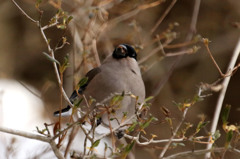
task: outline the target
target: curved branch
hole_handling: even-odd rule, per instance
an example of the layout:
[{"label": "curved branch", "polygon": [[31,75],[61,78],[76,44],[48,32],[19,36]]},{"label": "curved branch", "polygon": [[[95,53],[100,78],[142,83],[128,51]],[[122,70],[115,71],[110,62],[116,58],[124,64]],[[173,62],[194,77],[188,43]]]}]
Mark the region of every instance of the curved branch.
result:
[{"label": "curved branch", "polygon": [[32,133],[27,132],[25,131],[17,130],[9,128],[4,127],[0,127],[0,132],[2,132],[10,134],[19,136],[24,137],[30,139],[38,140],[40,141],[49,143],[55,155],[58,159],[64,159],[63,155],[62,154],[57,147],[56,144],[53,139],[45,136],[44,136]]},{"label": "curved branch", "polygon": [[[223,89],[221,91],[219,95],[218,101],[217,102],[213,120],[212,123],[210,132],[214,134],[216,130],[218,122],[220,115],[221,110],[225,96],[231,76],[229,76],[223,79],[222,85]],[[240,37],[237,43],[236,47],[234,51],[230,62],[228,68],[228,70],[232,70],[233,69],[236,62],[240,53]],[[212,147],[212,143],[210,143],[207,145],[207,149],[211,148]],[[210,153],[208,153],[206,157],[210,157]]]}]

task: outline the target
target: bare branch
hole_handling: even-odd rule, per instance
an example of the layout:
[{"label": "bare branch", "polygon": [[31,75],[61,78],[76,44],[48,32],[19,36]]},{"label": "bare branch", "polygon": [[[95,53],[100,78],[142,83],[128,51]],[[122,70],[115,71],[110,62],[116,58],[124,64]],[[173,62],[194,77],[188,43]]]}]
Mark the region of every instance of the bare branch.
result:
[{"label": "bare branch", "polygon": [[31,133],[19,130],[15,130],[10,128],[0,127],[0,132],[2,132],[6,133],[20,136],[25,137],[31,139],[33,139],[45,142],[50,142],[51,140],[51,139],[41,135]]},{"label": "bare branch", "polygon": [[202,0],[195,0],[194,6],[193,13],[191,20],[190,28],[188,29],[190,29],[188,34],[186,38],[186,41],[190,41],[192,38],[197,29],[196,30],[197,23],[199,12],[201,1]]},{"label": "bare branch", "polygon": [[233,67],[228,69],[227,73],[224,74],[224,72],[223,74],[220,68],[214,58],[210,50],[208,45],[209,43],[208,39],[205,39],[204,37],[203,41],[208,53],[212,60],[214,64],[218,70],[220,74],[223,78],[225,77],[232,76],[235,71],[240,67],[240,63],[236,66],[234,68],[234,66],[236,62],[234,63]]},{"label": "bare branch", "polygon": [[46,142],[50,144],[55,154],[58,159],[64,159],[63,155],[61,153],[57,147],[55,143],[51,138],[44,136],[32,133],[26,132],[27,131],[15,130],[10,128],[0,127],[0,132],[2,132],[14,135],[21,136],[26,138],[38,140],[44,142]]},{"label": "bare branch", "polygon": [[93,39],[92,44],[93,51],[94,55],[97,65],[98,68],[101,64],[99,56],[97,49],[97,43],[96,39]]},{"label": "bare branch", "polygon": [[[212,123],[210,132],[213,134],[216,132],[216,127],[217,129],[218,122],[220,115],[221,110],[223,103],[223,101],[225,97],[226,91],[228,87],[229,82],[231,78],[231,76],[225,77],[222,83],[222,87],[223,87],[219,95],[218,101],[217,102],[213,120]],[[240,37],[237,43],[231,59],[228,68],[228,70],[232,70],[233,69],[236,62],[240,53]],[[212,147],[212,143],[211,143],[207,145],[207,149],[211,148]],[[210,153],[209,153],[204,157],[210,157]]]},{"label": "bare branch", "polygon": [[188,50],[183,50],[178,52],[166,53],[165,56],[167,57],[178,56],[188,54],[192,54],[196,52],[195,49],[186,49]]},{"label": "bare branch", "polygon": [[[51,24],[53,25],[48,25],[44,27],[41,27],[41,24],[37,21],[33,19],[25,12],[24,11],[14,0],[12,0],[12,1],[21,12],[29,19],[33,22],[36,23],[40,30],[42,36],[44,40],[47,45],[48,49],[48,51],[51,55],[52,58],[55,59],[54,54],[54,52],[52,48],[51,48],[47,38],[44,32],[44,30],[48,28],[56,25],[57,23],[58,22]],[[62,83],[61,85],[61,80],[57,66],[56,62],[53,62],[53,64],[55,72],[59,86],[63,93],[63,95],[65,99],[68,103],[69,105],[73,107],[73,106],[68,97],[66,94],[66,93],[63,87],[61,87]]]},{"label": "bare branch", "polygon": [[[139,145],[145,146],[146,145],[152,144],[155,143],[153,144],[160,143],[169,142],[170,139],[166,139],[156,140],[151,139],[148,141],[144,142],[140,142],[139,140],[139,136],[136,137],[125,134],[124,133],[124,137],[132,140],[137,141],[135,142]],[[186,140],[182,138],[181,138],[179,139],[172,139],[172,142],[181,142]]]},{"label": "bare branch", "polygon": [[39,26],[39,21],[37,21],[32,18],[19,6],[15,1],[16,0],[12,0],[12,1],[15,5],[21,12],[24,16],[25,16],[30,20],[33,22],[38,24]]},{"label": "bare branch", "polygon": [[180,122],[175,129],[172,136],[171,137],[168,142],[164,147],[162,151],[159,156],[159,158],[163,158],[164,154],[165,154],[169,147],[176,135],[179,129],[183,123],[184,121],[189,108],[185,108],[185,110],[184,111]]},{"label": "bare branch", "polygon": [[107,27],[110,27],[121,22],[122,21],[126,20],[133,16],[137,14],[141,11],[149,8],[158,6],[159,5],[163,2],[163,0],[159,0],[148,4],[144,4],[139,6],[135,9],[118,17],[110,21],[109,22],[109,26]]},{"label": "bare branch", "polygon": [[24,83],[20,81],[18,81],[19,83],[31,93],[35,96],[39,98],[40,99],[41,99],[41,95],[39,95],[39,94],[35,92]]},{"label": "bare branch", "polygon": [[51,148],[52,148],[55,155],[58,159],[64,159],[64,157],[57,147],[56,143],[53,141],[50,142]]},{"label": "bare branch", "polygon": [[45,30],[55,26],[60,23],[56,20],[57,21],[53,23],[45,26],[41,28],[43,29],[41,30]]},{"label": "bare branch", "polygon": [[178,0],[173,0],[172,2],[168,7],[164,13],[159,19],[153,28],[152,28],[151,33],[152,35],[161,23],[163,20],[171,10],[177,1]]},{"label": "bare branch", "polygon": [[[54,69],[57,79],[59,86],[63,94],[64,99],[66,100],[71,107],[73,107],[73,105],[70,101],[63,87],[62,86],[61,88],[62,84],[60,76],[56,62],[53,62],[53,65]],[[46,36],[42,27],[40,25],[40,31],[43,38],[47,46],[48,50],[48,51],[53,59],[55,59],[54,52],[50,45],[49,44],[48,40]]]},{"label": "bare branch", "polygon": [[[180,61],[182,57],[183,56],[178,56],[174,62],[172,63],[168,72],[167,75],[165,75],[163,79],[158,82],[156,87],[153,93],[150,93],[155,96],[161,91],[161,90],[165,84],[168,80],[175,68]],[[195,30],[192,28],[196,28],[198,16],[199,8],[200,8],[200,4],[201,0],[195,0],[194,8],[192,17],[191,22],[191,23],[188,34],[185,41],[186,41],[186,42],[191,40],[194,34],[193,30]]]},{"label": "bare branch", "polygon": [[174,154],[170,156],[162,158],[165,159],[173,159],[178,158],[182,157],[180,158],[189,157],[191,155],[199,155],[204,154],[210,152],[221,152],[221,151],[225,149],[223,148],[213,148],[215,149],[210,149],[200,150],[190,151],[182,152],[175,154]]},{"label": "bare branch", "polygon": [[208,45],[209,43],[208,39],[203,39],[204,44],[207,50],[207,52],[211,58],[214,64],[218,70],[221,76],[223,77],[226,75],[224,74],[223,74],[220,68],[214,58],[210,50]]}]

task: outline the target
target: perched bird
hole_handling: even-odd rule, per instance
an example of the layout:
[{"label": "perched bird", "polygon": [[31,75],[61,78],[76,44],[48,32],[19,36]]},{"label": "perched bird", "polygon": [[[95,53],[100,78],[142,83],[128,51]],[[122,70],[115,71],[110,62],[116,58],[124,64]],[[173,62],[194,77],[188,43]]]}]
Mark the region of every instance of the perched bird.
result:
[{"label": "perched bird", "polygon": [[[140,103],[144,101],[145,97],[145,87],[141,75],[140,69],[137,62],[137,56],[136,52],[133,47],[127,44],[122,44],[117,46],[111,55],[106,58],[103,62],[101,66],[93,69],[89,71],[86,75],[88,79],[87,83],[80,87],[77,91],[75,90],[70,97],[70,100],[73,104],[83,94],[89,101],[90,97],[96,100],[96,103],[101,102],[112,94],[117,93],[127,92],[131,92],[133,95],[138,96],[138,102]],[[123,113],[127,113],[127,117],[131,117],[135,112],[136,99],[132,98],[129,96],[125,96],[121,102],[121,107],[117,109],[114,114],[114,118],[121,120],[123,116]],[[64,117],[64,115],[70,115],[72,110],[70,106],[68,106],[61,110],[54,113],[55,116],[59,116],[60,111]],[[107,115],[103,114],[101,118],[104,124],[108,123]],[[81,101],[80,108],[82,105],[86,105],[85,101]],[[111,121],[113,125],[117,125],[117,121]],[[92,103],[91,107],[93,108],[96,106]]]}]

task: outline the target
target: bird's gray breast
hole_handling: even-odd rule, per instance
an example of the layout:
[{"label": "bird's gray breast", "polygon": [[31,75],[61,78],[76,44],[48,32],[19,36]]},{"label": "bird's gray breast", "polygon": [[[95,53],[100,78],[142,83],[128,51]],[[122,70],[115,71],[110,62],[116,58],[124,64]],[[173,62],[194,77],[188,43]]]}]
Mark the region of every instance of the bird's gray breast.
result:
[{"label": "bird's gray breast", "polygon": [[[109,101],[102,103],[101,102],[115,93],[130,92],[136,96],[138,96],[138,102],[143,102],[145,95],[145,88],[137,62],[131,58],[132,59],[116,60],[111,60],[105,62],[99,67],[101,71],[95,75],[93,79],[90,81],[85,90],[84,93],[87,98],[90,96],[96,100],[96,103],[106,104],[107,105]],[[136,103],[136,99],[129,96],[124,96],[124,97],[121,103],[120,108],[116,109],[116,114],[115,112],[114,117],[121,121],[123,114],[127,112],[127,117],[131,117],[135,113]],[[103,123],[108,123],[108,117],[106,114],[102,116]],[[118,125],[116,121],[111,121],[113,127]]]},{"label": "bird's gray breast", "polygon": [[127,60],[123,61],[122,59],[122,61],[110,62],[104,63],[101,67],[100,65],[101,72],[96,75],[91,81],[88,85],[84,93],[87,96],[91,96],[97,100],[97,102],[100,102],[109,96],[113,93],[131,92],[132,93],[137,96],[138,96],[142,102],[145,97],[145,89],[144,85],[138,65],[136,61],[133,61],[132,63]]}]

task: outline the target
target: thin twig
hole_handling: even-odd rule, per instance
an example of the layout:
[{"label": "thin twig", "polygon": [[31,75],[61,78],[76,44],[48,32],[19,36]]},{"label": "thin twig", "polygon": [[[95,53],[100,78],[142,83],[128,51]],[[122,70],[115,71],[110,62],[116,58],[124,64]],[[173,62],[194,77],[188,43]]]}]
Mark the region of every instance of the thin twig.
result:
[{"label": "thin twig", "polygon": [[212,60],[214,64],[218,70],[221,76],[223,77],[226,75],[224,74],[223,74],[220,68],[214,58],[209,48],[208,44],[208,40],[207,39],[203,39],[205,47],[206,47],[207,51],[207,52]]},{"label": "thin twig", "polygon": [[97,67],[99,67],[101,64],[99,56],[97,49],[97,43],[96,39],[93,39],[92,43],[92,47],[95,59],[96,63],[97,63]]},{"label": "thin twig", "polygon": [[135,9],[129,12],[117,17],[118,18],[112,19],[112,20],[108,22],[108,26],[106,27],[110,28],[116,24],[120,23],[122,21],[126,20],[139,13],[140,11],[145,10],[152,7],[155,7],[159,5],[163,2],[163,0],[159,0],[148,4],[144,4],[139,6]]},{"label": "thin twig", "polygon": [[60,23],[56,20],[57,21],[53,23],[42,27],[43,30],[45,30],[55,26]]},{"label": "thin twig", "polygon": [[[64,99],[66,100],[71,107],[73,107],[73,105],[70,101],[63,87],[61,87],[62,85],[61,79],[59,73],[58,69],[57,64],[56,62],[53,62],[53,65],[54,69],[57,79],[59,86],[63,94]],[[43,29],[40,27],[40,31],[42,36],[44,40],[47,45],[48,51],[51,55],[52,58],[55,59],[54,51],[53,50],[50,46],[47,38],[45,34]]]},{"label": "thin twig", "polygon": [[[231,76],[225,77],[222,83],[223,88],[222,89],[219,95],[218,101],[217,102],[213,120],[212,123],[210,132],[213,134],[217,131],[216,130],[218,123],[219,118],[222,106],[223,106],[223,101],[225,97],[226,92],[229,82],[231,78]],[[231,59],[227,70],[229,70],[233,69],[236,62],[240,53],[240,37],[237,43]],[[211,143],[207,145],[207,149],[211,148],[212,147],[212,143]],[[205,158],[209,158],[210,157],[210,153],[208,153],[205,157]]]},{"label": "thin twig", "polygon": [[179,52],[174,52],[166,53],[165,56],[168,57],[178,56],[187,54],[191,54],[195,53],[194,49],[186,49],[188,50],[177,51]]},{"label": "thin twig", "polygon": [[224,148],[216,148],[212,149],[208,149],[200,150],[190,151],[182,152],[168,156],[169,157],[165,157],[162,159],[168,159],[183,158],[188,157],[188,159],[190,155],[200,155],[210,152],[222,152],[220,151],[224,150]]},{"label": "thin twig", "polygon": [[50,144],[55,154],[58,159],[64,159],[63,155],[61,153],[57,147],[53,139],[48,137],[32,133],[27,132],[25,131],[17,130],[9,128],[4,127],[0,127],[0,132],[2,132],[10,134],[19,136],[31,139],[40,140],[38,141],[46,142]]},{"label": "thin twig", "polygon": [[41,97],[41,95],[39,95],[39,94],[35,92],[24,83],[20,81],[18,81],[19,83],[31,93],[35,96],[39,98],[39,99],[43,99]]},{"label": "thin twig", "polygon": [[15,135],[25,137],[30,139],[34,139],[45,142],[50,142],[51,139],[41,135],[30,133],[25,131],[10,129],[12,128],[0,127],[0,132],[2,132]]},{"label": "thin twig", "polygon": [[[44,32],[44,29],[46,29],[46,25],[45,27],[41,27],[40,20],[38,21],[35,20],[28,15],[14,0],[12,0],[12,1],[19,10],[29,19],[33,22],[36,23],[40,30],[42,36],[44,40],[47,45],[48,51],[51,55],[52,58],[55,59],[54,52],[52,48],[50,46],[47,38]],[[68,97],[66,94],[66,93],[63,87],[61,87],[61,81],[59,73],[56,62],[53,62],[53,64],[55,72],[57,79],[60,89],[62,89],[63,95],[65,99],[68,103],[69,105],[73,107],[73,106]],[[40,18],[41,20],[41,15]]]},{"label": "thin twig", "polygon": [[231,150],[239,155],[240,155],[240,150],[239,150],[235,148],[231,149]]},{"label": "thin twig", "polygon": [[[188,34],[187,35],[185,42],[186,40],[186,42],[191,40],[195,32],[194,32],[196,29],[197,22],[198,16],[200,5],[201,0],[195,0],[193,14],[191,20],[191,22]],[[178,63],[180,62],[183,56],[178,56],[175,61],[171,64],[170,68],[166,75],[163,78],[163,79],[158,82],[154,91],[154,92],[151,93],[151,95],[156,96],[161,90],[165,84],[168,80]]]},{"label": "thin twig", "polygon": [[33,22],[38,24],[40,22],[38,21],[37,21],[32,18],[19,6],[15,1],[16,0],[12,0],[12,1],[15,5],[21,12],[24,16],[28,17],[27,18]]},{"label": "thin twig", "polygon": [[183,123],[184,121],[189,108],[185,108],[185,110],[184,111],[180,122],[177,126],[173,132],[173,134],[166,145],[164,147],[162,151],[159,156],[159,158],[163,158],[164,154],[165,154],[169,147],[176,135],[179,129]]},{"label": "thin twig", "polygon": [[58,159],[64,159],[64,157],[57,147],[56,143],[53,141],[52,141],[48,144],[50,144],[53,151],[55,155]]},{"label": "thin twig", "polygon": [[216,61],[213,56],[209,48],[208,43],[209,43],[208,39],[205,39],[204,37],[203,41],[208,53],[212,60],[214,64],[218,70],[222,78],[229,77],[227,76],[232,76],[235,71],[240,67],[240,63],[238,64],[234,67],[228,70],[225,74],[223,73],[222,72]]},{"label": "thin twig", "polygon": [[153,28],[152,28],[151,33],[152,35],[161,23],[171,10],[177,1],[178,0],[173,0],[164,13],[159,19]]},{"label": "thin twig", "polygon": [[[137,144],[142,146],[151,144],[155,143],[153,144],[160,143],[169,142],[169,139],[165,139],[157,140],[150,139],[149,141],[144,142],[140,142],[139,140],[139,136],[137,136],[137,137],[125,134],[124,133],[124,137],[132,140],[136,141]],[[181,138],[179,139],[172,139],[173,142],[181,142],[186,140],[182,138]]]},{"label": "thin twig", "polygon": [[195,0],[193,12],[192,18],[191,19],[190,30],[186,38],[186,41],[190,41],[195,33],[197,32],[197,27],[196,29],[197,23],[199,12],[201,1],[202,0]]},{"label": "thin twig", "polygon": [[141,59],[140,59],[138,63],[139,63],[139,65],[143,63],[149,59],[151,57],[160,51],[164,54],[162,55],[165,55],[165,52],[163,48],[171,42],[172,42],[173,39],[171,39],[167,40],[164,44],[162,44],[159,37],[157,36],[159,40],[159,42],[158,40],[159,46],[153,50],[146,56]]},{"label": "thin twig", "polygon": [[196,43],[196,40],[190,40],[192,41],[182,42],[184,43],[170,44],[165,46],[164,48],[169,49],[179,48],[188,46]]}]

